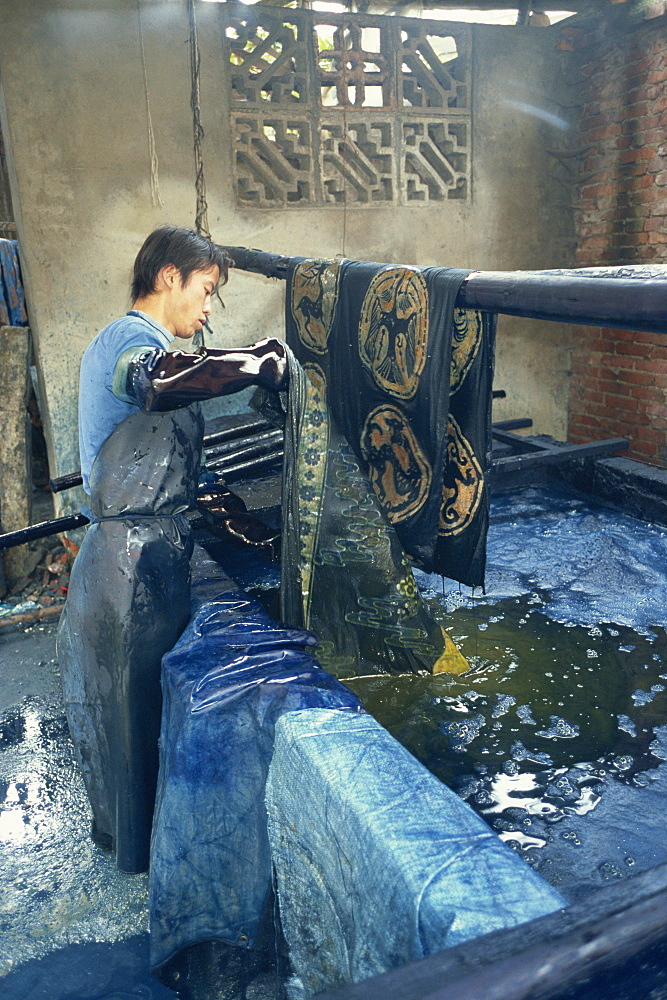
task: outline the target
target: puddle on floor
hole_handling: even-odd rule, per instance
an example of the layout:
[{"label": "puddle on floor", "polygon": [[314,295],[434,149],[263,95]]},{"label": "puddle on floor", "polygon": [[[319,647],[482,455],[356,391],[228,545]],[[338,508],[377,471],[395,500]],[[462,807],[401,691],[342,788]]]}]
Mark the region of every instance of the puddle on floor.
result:
[{"label": "puddle on floor", "polygon": [[17,961],[40,958],[52,950],[83,942],[111,942],[147,931],[147,875],[127,876],[117,871],[114,860],[95,846],[89,838],[90,812],[83,784],[75,763],[62,704],[31,697],[0,717],[0,944],[0,977],[9,973]]}]

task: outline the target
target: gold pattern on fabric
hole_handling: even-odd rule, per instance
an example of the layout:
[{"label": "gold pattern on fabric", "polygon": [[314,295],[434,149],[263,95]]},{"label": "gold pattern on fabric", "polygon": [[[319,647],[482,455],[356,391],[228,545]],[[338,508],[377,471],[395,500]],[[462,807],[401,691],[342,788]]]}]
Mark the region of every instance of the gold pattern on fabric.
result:
[{"label": "gold pattern on fabric", "polygon": [[319,354],[326,354],[329,335],[332,327],[338,295],[340,260],[310,259],[299,263],[294,270],[291,285],[291,310],[296,326],[299,338],[304,346]]},{"label": "gold pattern on fabric", "polygon": [[303,366],[306,377],[306,397],[297,463],[297,481],[300,485],[299,496],[301,586],[305,627],[309,626],[315,551],[317,547],[329,447],[329,422],[326,404],[326,380],[322,369],[313,363]]},{"label": "gold pattern on fabric", "polygon": [[369,413],[362,431],[360,444],[363,455],[369,466],[369,477],[382,508],[391,523],[397,523],[418,512],[427,499],[432,479],[432,470],[407,419],[399,409],[389,404],[382,404]]},{"label": "gold pattern on fabric", "polygon": [[476,310],[467,310],[456,308],[453,314],[452,337],[452,353],[450,387],[450,395],[454,394],[460,387],[472,365],[482,343],[483,331],[483,321],[482,314]]},{"label": "gold pattern on fabric", "polygon": [[407,267],[387,267],[377,273],[370,283],[362,305],[359,327],[359,350],[360,358],[379,388],[400,399],[411,399],[415,394],[426,362],[429,324],[427,284],[421,272]]},{"label": "gold pattern on fabric", "polygon": [[445,536],[457,535],[466,529],[474,517],[483,494],[484,482],[483,471],[471,445],[463,435],[457,422],[450,414],[447,432],[448,438],[447,455],[442,492],[443,498],[439,522],[439,534]]}]

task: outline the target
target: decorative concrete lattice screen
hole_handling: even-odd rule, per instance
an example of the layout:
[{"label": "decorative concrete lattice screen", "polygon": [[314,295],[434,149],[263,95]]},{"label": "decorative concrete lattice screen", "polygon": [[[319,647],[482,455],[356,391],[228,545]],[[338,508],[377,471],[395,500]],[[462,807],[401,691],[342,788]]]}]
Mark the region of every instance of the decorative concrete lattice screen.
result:
[{"label": "decorative concrete lattice screen", "polygon": [[221,9],[225,24],[226,54],[231,73],[231,121],[234,140],[234,169],[238,203],[248,207],[302,207],[343,204],[355,206],[389,203],[417,206],[453,199],[464,201],[470,198],[470,90],[471,32],[470,25],[375,15],[339,14],[227,4]]}]

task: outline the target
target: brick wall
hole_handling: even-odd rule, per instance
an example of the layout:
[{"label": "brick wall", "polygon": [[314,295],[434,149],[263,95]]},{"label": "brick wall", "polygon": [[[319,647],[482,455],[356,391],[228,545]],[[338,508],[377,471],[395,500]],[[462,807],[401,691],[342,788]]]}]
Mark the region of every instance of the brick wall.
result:
[{"label": "brick wall", "polygon": [[[578,196],[576,217],[578,266],[667,263],[667,17],[661,16],[635,26],[603,23],[574,37],[580,56],[580,114]],[[667,467],[667,324],[665,335],[583,327],[574,329],[568,437],[574,442],[618,436],[631,438],[629,457]]]}]

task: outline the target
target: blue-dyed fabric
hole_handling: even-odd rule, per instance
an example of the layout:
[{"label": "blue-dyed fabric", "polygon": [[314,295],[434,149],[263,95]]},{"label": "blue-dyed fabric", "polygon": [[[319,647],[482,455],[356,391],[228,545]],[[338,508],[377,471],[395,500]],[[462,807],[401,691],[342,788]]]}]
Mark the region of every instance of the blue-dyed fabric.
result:
[{"label": "blue-dyed fabric", "polygon": [[220,567],[197,552],[195,569],[202,582],[193,584],[194,614],[188,627],[173,650],[162,661],[163,711],[160,753],[160,769],[152,837],[149,898],[150,914],[151,966],[156,971],[181,949],[210,938],[251,948],[256,939],[271,889],[271,866],[264,795],[266,777],[273,750],[275,722],[283,713],[312,706],[346,709],[348,714],[364,713],[359,701],[349,690],[319,667],[311,652],[317,638],[304,630],[279,627],[256,601],[244,595],[231,580],[221,581]]},{"label": "blue-dyed fabric", "polygon": [[27,320],[17,241],[5,239],[0,239],[0,325],[21,326],[27,325]]},{"label": "blue-dyed fabric", "polygon": [[297,981],[293,992],[309,995],[372,976],[490,932],[511,927],[566,907],[561,895],[519,858],[462,799],[443,785],[371,717],[314,708],[285,714],[277,721],[274,752],[267,784],[269,829],[282,923]]}]

